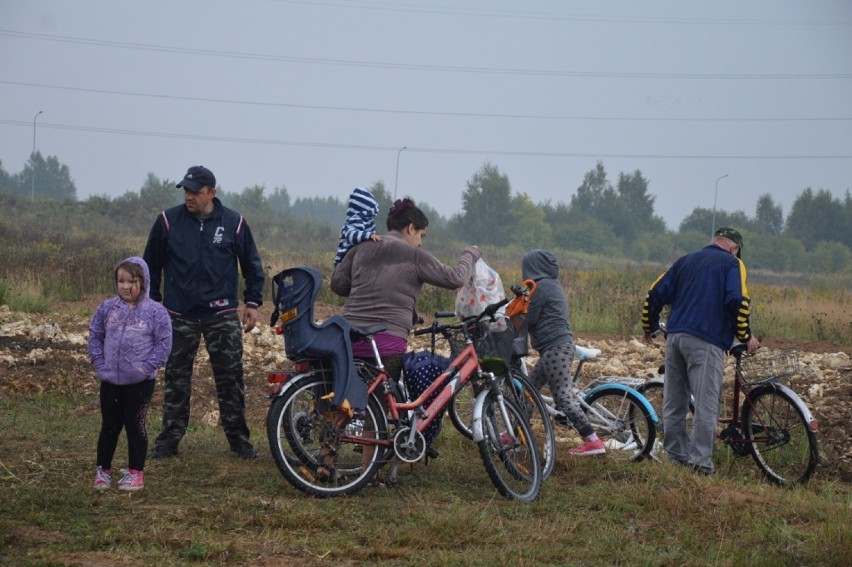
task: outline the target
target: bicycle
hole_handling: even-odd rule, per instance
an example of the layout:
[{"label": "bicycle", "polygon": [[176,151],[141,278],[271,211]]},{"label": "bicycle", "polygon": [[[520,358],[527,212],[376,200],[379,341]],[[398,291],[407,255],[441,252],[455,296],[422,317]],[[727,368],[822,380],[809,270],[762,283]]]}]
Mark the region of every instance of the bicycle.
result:
[{"label": "bicycle", "polygon": [[[771,353],[758,351],[753,355],[746,354],[746,344],[738,344],[729,351],[734,358],[734,375],[730,417],[720,417],[716,438],[729,447],[736,458],[750,455],[769,482],[784,486],[793,486],[806,483],[815,471],[819,458],[817,436],[818,424],[807,406],[791,388],[781,382],[800,372],[796,355],[788,350]],[[665,379],[656,377],[649,380],[642,389],[661,402]]]},{"label": "bicycle", "polygon": [[[639,378],[599,377],[578,390],[582,368],[585,362],[594,359],[600,354],[599,350],[575,346],[578,364],[574,374],[575,395],[597,433],[603,440],[611,458],[636,461],[652,457],[656,438],[656,427],[657,415],[652,405],[635,388],[645,381]],[[552,470],[555,460],[556,448],[553,421],[565,426],[570,426],[566,416],[555,408],[553,399],[541,393],[528,378],[523,356],[511,356],[510,380],[504,380],[504,390],[524,408],[534,430],[540,436],[546,479]],[[462,389],[456,396],[448,410],[453,423],[462,434],[470,439],[472,418],[472,400],[476,392],[466,392]],[[518,286],[513,286],[512,290],[518,297],[524,290]]]},{"label": "bicycle", "polygon": [[[480,362],[501,379],[499,383],[504,395],[510,399],[523,411],[536,442],[542,463],[542,477],[545,481],[550,475],[554,467],[556,454],[556,437],[546,405],[540,393],[528,380],[525,376],[518,376],[513,379],[521,384],[520,388],[509,381],[514,334],[508,328],[503,331],[493,331],[476,316],[470,316],[453,325],[443,326],[442,334],[449,344],[451,355],[456,357],[466,346],[466,337],[473,341],[477,352],[481,358]],[[469,387],[462,387],[453,397],[448,407],[448,413],[451,421],[457,430],[466,438],[473,439],[474,405],[480,390],[476,382],[471,382]],[[456,312],[435,312],[435,318],[457,317]],[[462,328],[466,329],[466,334],[462,332]]]},{"label": "bicycle", "polygon": [[[275,373],[268,378],[274,390],[267,420],[267,433],[272,453],[279,471],[297,489],[316,497],[336,496],[354,493],[372,481],[382,466],[394,460],[407,463],[417,462],[426,455],[426,445],[423,432],[448,404],[456,392],[473,379],[484,385],[476,403],[475,437],[487,474],[503,497],[528,502],[535,500],[540,493],[542,480],[538,452],[530,441],[533,437],[520,409],[511,400],[504,398],[498,386],[498,377],[479,365],[479,358],[471,340],[442,374],[416,399],[409,401],[403,382],[391,379],[385,371],[372,335],[385,329],[382,325],[367,329],[352,328],[353,339],[370,341],[376,362],[375,366],[363,361],[356,362],[360,377],[367,383],[368,401],[365,416],[356,416],[350,410],[332,405],[334,382],[333,370],[322,357],[310,356],[296,362],[297,374]],[[302,267],[281,272],[299,280],[299,287],[308,274],[317,286],[321,278],[316,270]],[[435,321],[429,328],[416,330],[415,335],[440,333],[446,328]],[[501,305],[495,304],[487,307],[480,318],[492,316]],[[286,326],[288,309],[281,308],[280,324]],[[299,360],[299,353],[294,352],[287,355]]]}]

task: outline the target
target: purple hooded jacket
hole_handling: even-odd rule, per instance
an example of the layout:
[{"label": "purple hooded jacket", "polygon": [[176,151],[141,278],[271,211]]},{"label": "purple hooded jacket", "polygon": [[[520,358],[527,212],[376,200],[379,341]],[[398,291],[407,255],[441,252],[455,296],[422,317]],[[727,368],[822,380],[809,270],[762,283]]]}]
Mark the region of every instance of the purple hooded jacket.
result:
[{"label": "purple hooded jacket", "polygon": [[89,327],[88,348],[90,358],[96,372],[101,380],[118,385],[132,384],[155,379],[157,369],[165,365],[172,347],[172,325],[168,312],[161,304],[149,298],[150,278],[149,268],[142,258],[131,257],[124,260],[141,266],[144,277],[143,288],[135,305],[130,305],[119,296],[108,298],[100,304],[93,317]]}]

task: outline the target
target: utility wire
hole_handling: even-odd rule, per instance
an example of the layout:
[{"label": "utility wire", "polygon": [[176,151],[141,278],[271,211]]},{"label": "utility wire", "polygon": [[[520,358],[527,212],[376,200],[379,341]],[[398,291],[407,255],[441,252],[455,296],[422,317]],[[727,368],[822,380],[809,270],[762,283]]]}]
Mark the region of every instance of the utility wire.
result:
[{"label": "utility wire", "polygon": [[628,78],[693,80],[698,79],[723,80],[781,80],[848,79],[852,78],[852,73],[803,73],[799,74],[779,73],[756,74],[752,73],[690,73],[571,71],[540,69],[500,68],[436,65],[299,57],[257,53],[229,51],[103,40],[0,29],[0,35],[25,39],[147,51],[228,58],[353,67],[366,67],[415,71],[492,74],[532,76],[551,76],[622,79]]},{"label": "utility wire", "polygon": [[673,117],[590,116],[576,115],[556,115],[468,112],[431,111],[379,108],[297,104],[291,103],[215,98],[167,94],[148,93],[89,88],[26,82],[10,81],[0,79],[0,84],[25,87],[63,90],[67,91],[185,101],[264,107],[271,107],[313,110],[323,110],[411,115],[484,118],[591,121],[644,122],[821,122],[852,121],[852,117],[779,117],[749,118],[719,117],[715,118]]},{"label": "utility wire", "polygon": [[[797,155],[793,154],[775,155],[766,155],[752,154],[748,155],[664,154],[598,153],[581,152],[523,151],[504,150],[418,147],[406,147],[407,152],[450,154],[500,155],[505,156],[540,157],[614,158],[669,159],[694,159],[698,160],[711,159],[752,160],[821,160],[852,159],[852,154]],[[325,142],[316,142],[204,135],[179,133],[91,127],[41,122],[39,128],[107,134],[133,136],[251,144],[295,146],[302,147],[378,151],[398,151],[400,147],[362,144],[348,144]],[[15,120],[0,119],[0,124],[25,127],[31,127],[31,122]]]}]

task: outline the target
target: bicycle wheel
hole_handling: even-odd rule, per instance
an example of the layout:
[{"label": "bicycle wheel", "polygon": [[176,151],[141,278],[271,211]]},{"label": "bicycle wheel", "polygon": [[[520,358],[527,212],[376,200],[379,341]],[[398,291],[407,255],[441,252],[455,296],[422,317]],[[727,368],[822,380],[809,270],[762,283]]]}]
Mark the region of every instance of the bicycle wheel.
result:
[{"label": "bicycle wheel", "polygon": [[596,433],[604,441],[608,457],[615,460],[634,461],[642,460],[650,455],[655,445],[656,429],[654,421],[650,413],[643,403],[642,395],[630,389],[611,386],[604,386],[592,390],[584,398],[583,408]]},{"label": "bicycle wheel", "polygon": [[486,470],[494,485],[504,497],[525,502],[534,501],[541,492],[542,477],[538,451],[528,424],[521,411],[513,401],[499,395],[493,390],[487,396],[482,411],[482,418],[484,439],[477,444]]},{"label": "bicycle wheel", "polygon": [[[275,397],[272,402],[268,411],[266,421],[267,436],[273,456],[284,459],[296,465],[306,462],[317,462],[316,457],[318,450],[316,443],[312,436],[314,434],[309,416],[310,412],[309,404],[302,403],[301,405],[297,403],[286,405],[288,398],[282,397]],[[295,437],[302,441],[293,449],[287,439],[284,430],[284,423],[289,421],[290,428],[297,432]],[[324,376],[325,371],[317,371],[309,374],[316,377],[320,377],[324,380],[331,380],[331,374]],[[302,377],[296,376],[293,381]]]},{"label": "bicycle wheel", "polygon": [[814,472],[818,462],[818,446],[815,432],[809,427],[808,418],[797,404],[798,396],[785,388],[772,384],[766,384],[756,388],[749,393],[742,409],[742,421],[744,434],[750,447],[753,459],[769,480],[779,485],[794,485],[806,483]]},{"label": "bicycle wheel", "polygon": [[[385,415],[379,403],[374,397],[370,397],[362,427],[352,430],[349,426],[351,422],[346,413],[332,406],[326,397],[334,390],[330,373],[315,373],[296,378],[283,395],[272,404],[267,421],[267,434],[274,459],[280,472],[294,487],[312,496],[321,497],[337,496],[354,493],[370,481],[384,464],[388,435]],[[386,445],[376,445],[377,440]]]},{"label": "bicycle wheel", "polygon": [[466,438],[472,440],[473,436],[472,426],[474,405],[478,389],[475,385],[473,380],[470,380],[461,387],[451,399],[448,405],[448,413],[451,420],[458,431]]},{"label": "bicycle wheel", "polygon": [[553,422],[550,416],[549,410],[540,393],[525,374],[515,369],[510,380],[504,381],[503,394],[513,400],[527,419],[538,448],[542,467],[542,479],[546,480],[552,473],[556,458],[556,442]]},{"label": "bicycle wheel", "polygon": [[[514,401],[527,419],[532,433],[540,452],[539,454],[542,465],[542,480],[547,479],[552,473],[556,458],[556,443],[553,423],[546,404],[527,376],[518,370],[514,370],[512,380],[503,380],[503,391],[505,396]],[[469,381],[456,394],[450,402],[448,410],[451,420],[457,429],[468,439],[473,439],[472,425],[473,419],[473,411],[477,388]]]}]

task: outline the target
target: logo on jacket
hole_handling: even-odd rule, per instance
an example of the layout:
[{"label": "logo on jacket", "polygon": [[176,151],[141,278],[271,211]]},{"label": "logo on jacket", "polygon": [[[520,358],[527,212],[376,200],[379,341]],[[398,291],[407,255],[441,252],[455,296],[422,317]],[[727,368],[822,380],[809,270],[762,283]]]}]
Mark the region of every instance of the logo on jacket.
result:
[{"label": "logo on jacket", "polygon": [[219,308],[226,307],[230,304],[228,299],[217,299],[219,300],[214,300],[210,301],[209,306],[212,308]]},{"label": "logo on jacket", "polygon": [[223,239],[224,229],[224,227],[220,226],[218,226],[215,231],[213,239],[213,243],[216,244],[221,244]]}]

